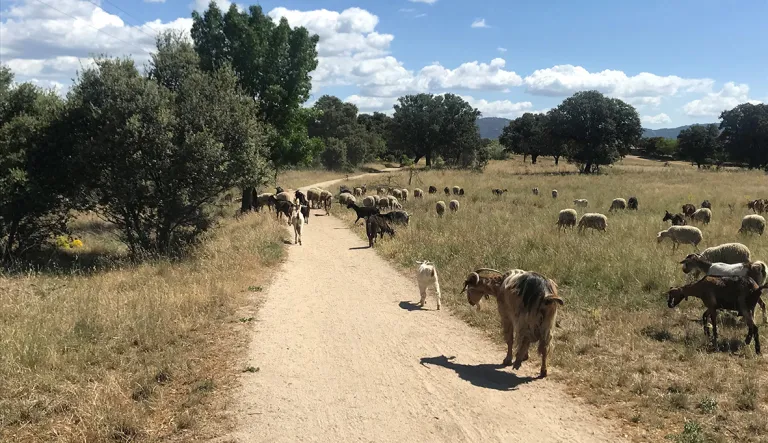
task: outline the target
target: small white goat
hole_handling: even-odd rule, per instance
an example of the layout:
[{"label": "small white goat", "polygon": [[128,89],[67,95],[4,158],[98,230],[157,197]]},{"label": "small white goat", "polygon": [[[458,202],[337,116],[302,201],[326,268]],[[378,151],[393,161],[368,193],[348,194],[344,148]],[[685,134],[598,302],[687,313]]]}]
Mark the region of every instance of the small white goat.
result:
[{"label": "small white goat", "polygon": [[301,206],[299,205],[294,205],[293,210],[291,216],[291,223],[294,227],[295,239],[295,244],[302,245],[301,239],[304,223],[304,217],[300,210]]},{"label": "small white goat", "polygon": [[420,293],[420,299],[419,306],[424,306],[426,301],[427,289],[430,285],[434,285],[434,288],[437,301],[437,310],[440,310],[441,306],[441,295],[437,271],[433,263],[426,261],[416,261],[416,263],[420,265],[417,272],[417,277]]}]

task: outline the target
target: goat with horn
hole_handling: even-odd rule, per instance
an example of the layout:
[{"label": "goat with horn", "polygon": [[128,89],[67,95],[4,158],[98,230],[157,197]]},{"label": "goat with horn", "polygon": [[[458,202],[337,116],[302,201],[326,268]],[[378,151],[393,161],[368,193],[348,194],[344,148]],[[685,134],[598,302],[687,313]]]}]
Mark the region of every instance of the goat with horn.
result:
[{"label": "goat with horn", "polygon": [[[477,305],[484,296],[492,295],[496,298],[505,340],[508,346],[507,354],[502,364],[506,366],[512,365],[514,369],[519,369],[524,361],[528,359],[529,348],[533,343],[538,342],[538,352],[541,357],[540,377],[547,377],[547,356],[550,348],[552,328],[555,324],[558,305],[562,306],[565,302],[559,297],[556,282],[537,273],[516,269],[503,274],[497,270],[486,268],[481,268],[469,274],[461,292],[466,291],[469,304],[473,306]],[[514,337],[518,340],[514,353],[516,359],[512,363]]]}]

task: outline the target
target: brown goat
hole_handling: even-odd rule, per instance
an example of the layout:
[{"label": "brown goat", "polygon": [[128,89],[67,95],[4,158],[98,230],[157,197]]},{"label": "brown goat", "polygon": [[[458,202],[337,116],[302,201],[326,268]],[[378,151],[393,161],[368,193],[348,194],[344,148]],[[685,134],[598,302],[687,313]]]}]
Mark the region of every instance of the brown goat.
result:
[{"label": "brown goat", "polygon": [[705,334],[709,337],[710,333],[707,321],[709,317],[713,331],[713,345],[717,346],[717,309],[736,310],[744,317],[748,327],[748,333],[744,343],[748,345],[753,337],[755,341],[755,350],[756,354],[761,354],[758,329],[753,320],[753,313],[756,305],[761,296],[762,290],[767,286],[760,286],[750,277],[732,277],[706,276],[700,280],[682,287],[670,288],[668,292],[668,308],[675,308],[682,300],[686,300],[690,297],[700,298],[707,308],[702,317]]},{"label": "brown goat", "polygon": [[690,218],[696,210],[696,209],[695,205],[689,203],[682,205],[682,212],[685,216]]},{"label": "brown goat", "polygon": [[[555,323],[558,305],[564,305],[564,300],[559,297],[556,283],[539,274],[516,269],[503,274],[498,271],[484,268],[470,273],[465,282],[462,292],[466,291],[469,304],[474,306],[485,296],[493,295],[496,299],[502,325],[504,337],[508,347],[507,354],[503,362],[504,366],[512,365],[514,369],[519,369],[522,363],[527,360],[530,345],[538,341],[538,352],[541,357],[540,377],[547,377],[547,358],[551,341],[551,330]],[[514,339],[516,335],[518,340],[515,352],[515,361],[512,362]],[[491,272],[498,275],[490,277],[479,275],[484,272]]]}]

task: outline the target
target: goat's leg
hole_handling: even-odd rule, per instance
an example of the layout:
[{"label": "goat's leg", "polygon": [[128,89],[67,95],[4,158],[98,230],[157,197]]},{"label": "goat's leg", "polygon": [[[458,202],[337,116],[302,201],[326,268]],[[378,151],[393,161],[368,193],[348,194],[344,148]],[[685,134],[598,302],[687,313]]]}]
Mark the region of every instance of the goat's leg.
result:
[{"label": "goat's leg", "polygon": [[427,285],[419,279],[420,300],[418,304],[418,306],[424,307],[423,306],[425,305],[427,293]]},{"label": "goat's leg", "polygon": [[528,360],[529,356],[528,353],[530,345],[530,341],[527,337],[518,342],[517,350],[515,360],[513,363],[513,369],[519,369],[524,361]]},{"label": "goat's leg", "polygon": [[435,278],[434,285],[434,289],[437,301],[437,310],[440,310],[441,306],[441,294],[440,290],[439,281]]},{"label": "goat's leg", "polygon": [[548,334],[540,340],[538,346],[538,352],[541,357],[541,361],[540,376],[542,378],[546,377],[548,372],[547,363],[547,359],[548,353],[550,346],[551,336],[552,335]]},{"label": "goat's leg", "polygon": [[512,363],[513,350],[514,336],[514,329],[513,325],[510,320],[504,321],[502,319],[502,322],[504,337],[508,347],[507,354],[502,364],[505,366],[510,366]]},{"label": "goat's leg", "polygon": [[708,310],[703,313],[702,318],[702,322],[704,330],[705,335],[710,338],[710,331],[708,325],[709,314],[709,310]]},{"label": "goat's leg", "polygon": [[761,297],[758,297],[757,302],[757,303],[761,308],[763,316],[762,316],[764,324],[768,324],[768,313],[766,313],[766,306]]},{"label": "goat's leg", "polygon": [[718,332],[717,329],[717,311],[718,310],[714,309],[711,314],[710,316],[712,324],[713,336],[713,346],[717,349]]}]

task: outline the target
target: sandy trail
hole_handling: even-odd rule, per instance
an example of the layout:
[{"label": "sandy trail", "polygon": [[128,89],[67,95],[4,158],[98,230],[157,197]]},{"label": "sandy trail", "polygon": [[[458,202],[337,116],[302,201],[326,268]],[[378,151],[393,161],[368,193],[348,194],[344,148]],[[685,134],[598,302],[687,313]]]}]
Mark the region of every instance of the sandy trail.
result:
[{"label": "sandy trail", "polygon": [[[335,217],[315,216],[315,211],[303,235],[303,246],[289,246],[288,256],[279,275],[266,292],[266,301],[260,309],[246,360],[261,371],[243,374],[236,402],[237,431],[225,438],[231,442],[462,442],[466,441],[543,442],[619,442],[617,425],[591,415],[590,409],[564,393],[557,383],[530,378],[538,373],[538,358],[533,358],[517,373],[499,366],[505,352],[445,310],[437,311],[431,291],[425,309],[414,308],[419,296],[415,278],[406,278],[389,265]],[[329,187],[337,181],[318,184]]]}]

